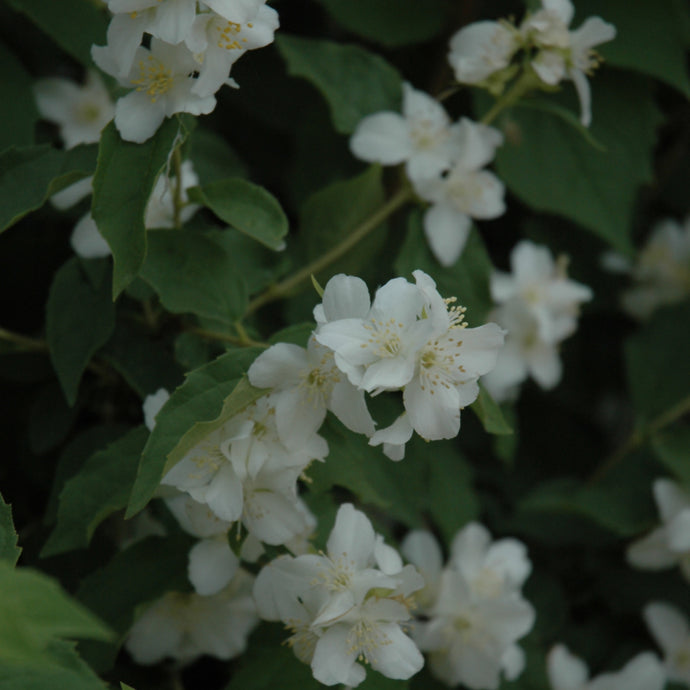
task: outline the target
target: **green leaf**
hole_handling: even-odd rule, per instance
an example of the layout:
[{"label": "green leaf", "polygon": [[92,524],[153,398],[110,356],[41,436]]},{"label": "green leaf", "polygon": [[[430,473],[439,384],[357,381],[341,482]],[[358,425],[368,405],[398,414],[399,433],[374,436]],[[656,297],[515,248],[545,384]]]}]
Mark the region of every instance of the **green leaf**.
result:
[{"label": "green leaf", "polygon": [[88,546],[96,528],[103,520],[116,511],[125,508],[135,479],[141,453],[148,438],[148,430],[141,426],[132,430],[123,437],[90,457],[76,475],[67,480],[60,496],[56,526],[40,554],[44,557],[51,556]]},{"label": "green leaf", "polygon": [[446,19],[446,4],[441,0],[431,0],[421,3],[417,0],[320,0],[329,13],[345,28],[362,37],[382,44],[388,47],[396,47],[430,40],[443,30]]},{"label": "green leaf", "polygon": [[115,323],[115,309],[110,297],[109,278],[104,277],[100,285],[94,286],[83,271],[78,259],[72,258],[59,269],[52,283],[46,307],[46,330],[51,359],[67,401],[71,406],[75,404],[80,379],[93,354],[107,341],[113,331]]},{"label": "green leaf", "polygon": [[143,333],[119,322],[112,337],[103,348],[100,356],[118,372],[141,398],[156,392],[159,388],[174,389],[182,382],[183,371],[168,352],[160,347],[159,343],[148,337]]},{"label": "green leaf", "polygon": [[95,167],[95,146],[83,146],[67,151],[60,151],[46,145],[10,149],[0,154],[0,232],[4,231],[30,212],[41,207],[49,196],[78,180],[91,174]]},{"label": "green leaf", "polygon": [[43,454],[59,445],[67,436],[76,419],[78,412],[78,407],[68,407],[59,385],[53,381],[40,390],[32,406],[28,422],[28,428],[29,444],[32,451],[37,454]]},{"label": "green leaf", "polygon": [[187,575],[188,552],[194,540],[184,533],[165,537],[150,537],[136,543],[117,554],[107,565],[86,577],[82,582],[77,592],[77,599],[104,620],[117,634],[119,638],[106,644],[98,643],[81,644],[80,648],[89,662],[100,671],[108,670],[115,658],[120,644],[134,621],[137,607],[157,599],[169,591],[184,591],[188,588]]},{"label": "green leaf", "polygon": [[107,15],[94,3],[89,0],[60,0],[59,4],[52,0],[6,0],[11,7],[24,14],[36,25],[47,34],[64,50],[84,65],[92,64],[91,57],[91,46],[95,44],[102,45],[106,43]]},{"label": "green leaf", "polygon": [[55,640],[48,644],[41,656],[41,663],[30,662],[22,664],[0,662],[0,687],[4,690],[80,690],[106,690],[106,686],[79,657],[72,643]]},{"label": "green leaf", "polygon": [[507,423],[499,406],[480,383],[480,390],[478,398],[470,407],[480,420],[485,430],[489,433],[499,435],[508,435],[513,433],[512,428]]},{"label": "green leaf", "polygon": [[105,128],[101,136],[97,166],[93,183],[92,215],[99,229],[111,248],[114,260],[113,299],[137,276],[144,262],[147,247],[144,217],[147,204],[157,178],[165,166],[173,146],[181,143],[180,130],[177,119],[167,119],[151,138],[142,144],[137,144],[123,141],[112,123]]},{"label": "green leaf", "polygon": [[[690,97],[690,81],[688,74],[686,55],[687,46],[683,34],[682,23],[679,19],[673,0],[662,0],[652,3],[647,2],[631,3],[626,0],[608,0],[603,4],[598,0],[578,0],[575,27],[589,15],[598,15],[616,26],[617,34],[615,39],[596,48],[609,64],[630,69],[658,78]],[[688,14],[686,5],[683,12],[687,19]]]},{"label": "green leaf", "polygon": [[199,188],[193,188],[188,191],[190,199],[204,205],[225,222],[268,247],[278,251],[285,247],[284,238],[288,230],[288,221],[278,201],[264,188],[240,178],[230,178],[209,183]]},{"label": "green leaf", "polygon": [[[417,452],[417,448],[423,441],[416,439],[406,454],[412,462],[416,461],[421,453],[427,453],[433,455],[429,460],[430,475],[428,500],[430,511],[447,544],[451,542],[457,531],[469,522],[478,517],[480,508],[478,498],[473,488],[471,467],[460,453],[453,442],[433,442],[433,451],[428,443]],[[408,461],[407,457],[402,462]]]},{"label": "green leaf", "polygon": [[43,665],[51,661],[42,653],[54,638],[73,637],[108,640],[112,633],[86,609],[66,595],[55,580],[37,571],[22,568],[16,569],[5,561],[0,561],[0,590],[4,594],[0,599],[0,619],[4,623],[0,627],[0,661],[21,664],[25,663]]},{"label": "green leaf", "polygon": [[136,690],[123,682],[120,682],[120,686],[121,690]]},{"label": "green leaf", "polygon": [[644,423],[665,412],[690,396],[690,370],[685,355],[690,349],[690,301],[682,304],[657,311],[638,333],[629,338],[625,346],[625,358],[628,384],[636,412]]},{"label": "green leaf", "polygon": [[0,561],[8,561],[11,565],[15,565],[21,553],[22,549],[17,546],[18,537],[13,524],[11,506],[5,502],[0,493]]},{"label": "green leaf", "polygon": [[215,319],[229,325],[235,323],[244,313],[248,301],[247,290],[237,263],[216,243],[201,233],[176,230],[161,230],[148,234],[148,253],[140,275],[155,289],[164,307],[172,313],[192,313],[202,317]]},{"label": "green leaf", "polygon": [[358,46],[338,44],[330,41],[282,35],[276,37],[276,45],[286,62],[289,74],[307,79],[320,91],[328,103],[335,129],[342,134],[351,134],[361,119],[367,115],[384,110],[400,111],[402,96],[402,80],[400,74],[388,63],[380,57]]},{"label": "green leaf", "polygon": [[32,78],[13,53],[0,43],[0,98],[3,104],[0,114],[0,152],[12,146],[22,146],[32,144],[34,139],[34,126],[39,117],[32,89]]},{"label": "green leaf", "polygon": [[[300,212],[300,245],[303,249],[306,262],[314,261],[347,237],[362,223],[381,207],[385,199],[382,183],[382,172],[380,166],[371,166],[363,173],[351,179],[332,184],[314,194],[305,202]],[[315,276],[319,283],[325,285],[329,278],[337,273],[356,274],[380,250],[386,234],[386,224],[381,225],[361,241],[349,252]]]},{"label": "green leaf", "polygon": [[467,308],[466,316],[470,326],[478,326],[485,322],[486,315],[493,307],[489,289],[489,280],[493,267],[481,237],[475,228],[471,232],[461,256],[452,267],[441,267],[430,252],[422,227],[422,213],[417,209],[410,213],[408,224],[408,232],[394,265],[397,274],[410,280],[413,270],[420,269],[434,277],[439,291],[444,297],[457,297],[457,303]]},{"label": "green leaf", "polygon": [[230,147],[225,138],[210,130],[198,126],[189,137],[188,145],[189,149],[188,156],[193,162],[195,170],[200,180],[202,185],[218,180],[234,177],[245,178],[248,174],[247,168],[234,150]]},{"label": "green leaf", "polygon": [[690,487],[690,426],[678,424],[652,436],[652,447],[657,458],[685,486]]},{"label": "green leaf", "polygon": [[[143,451],[127,512],[127,518],[135,514],[147,504],[165,473],[181,456],[178,451],[201,429],[207,429],[206,433],[210,433],[211,427],[227,413],[236,414],[252,401],[254,394],[243,384],[235,397],[231,396],[249,367],[261,350],[254,348],[232,350],[206,365],[188,374],[185,383],[173,393],[157,416],[156,424]],[[199,425],[210,422],[209,427]],[[169,460],[169,456],[174,457],[174,461]]]},{"label": "green leaf", "polygon": [[[653,178],[651,159],[656,141],[656,129],[660,121],[650,80],[627,73],[623,75],[609,69],[592,80],[593,122],[591,128],[592,136],[606,147],[606,152],[595,149],[569,124],[547,112],[530,108],[515,108],[498,118],[507,140],[498,151],[496,165],[498,173],[513,193],[535,210],[556,213],[575,221],[627,255],[632,251],[630,239],[635,197],[639,187]],[[572,92],[566,92],[566,97],[572,100]]]}]

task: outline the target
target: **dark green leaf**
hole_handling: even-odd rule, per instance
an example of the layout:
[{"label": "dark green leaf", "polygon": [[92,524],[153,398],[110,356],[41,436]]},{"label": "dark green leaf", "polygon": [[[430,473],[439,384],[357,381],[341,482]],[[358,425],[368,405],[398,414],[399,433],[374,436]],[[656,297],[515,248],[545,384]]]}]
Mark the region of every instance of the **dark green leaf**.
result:
[{"label": "dark green leaf", "polygon": [[231,178],[213,182],[189,191],[190,199],[206,206],[223,221],[272,249],[281,251],[285,246],[284,238],[288,230],[288,221],[278,201],[264,188],[239,178]]},{"label": "dark green leaf", "polygon": [[687,487],[690,487],[690,426],[678,424],[652,436],[652,447],[658,460],[671,472],[675,475],[678,480]]},{"label": "dark green leaf", "polygon": [[416,210],[410,213],[407,236],[395,262],[395,269],[397,274],[410,280],[412,272],[417,269],[423,270],[433,277],[441,294],[445,297],[457,296],[457,303],[468,308],[466,314],[470,326],[478,326],[484,323],[486,316],[493,305],[489,290],[489,279],[493,267],[483,242],[476,228],[472,230],[461,256],[453,266],[447,268],[441,267],[430,253],[422,227],[422,214]]},{"label": "dark green leaf", "polygon": [[230,351],[206,365],[188,374],[185,383],[173,393],[157,417],[156,424],[143,451],[128,509],[128,517],[142,509],[150,499],[165,473],[182,455],[170,461],[173,452],[179,454],[184,438],[188,439],[200,429],[206,428],[209,434],[221,414],[236,414],[254,399],[252,392],[257,390],[243,385],[237,392],[236,399],[231,395],[247,370],[260,351],[254,347]]},{"label": "dark green leaf", "polygon": [[11,506],[5,502],[0,493],[0,560],[8,562],[12,565],[15,565],[21,553],[22,549],[16,545],[18,538],[13,524]]},{"label": "dark green leaf", "polygon": [[512,434],[513,430],[507,423],[499,406],[493,399],[483,386],[480,385],[480,390],[478,398],[470,407],[480,420],[485,430],[489,433],[500,435],[505,435]]},{"label": "dark green leaf", "polygon": [[106,40],[107,15],[94,3],[89,0],[62,0],[58,3],[53,0],[8,0],[8,4],[16,10],[26,15],[29,19],[58,43],[62,49],[84,65],[91,64],[91,46],[95,44],[104,45]]},{"label": "dark green leaf", "polygon": [[247,301],[247,290],[236,262],[216,243],[201,233],[176,230],[161,230],[148,234],[148,253],[140,274],[156,291],[164,307],[174,313],[192,313],[202,317],[215,319],[226,324],[234,324],[245,312]]},{"label": "dark green leaf", "polygon": [[623,253],[631,252],[630,235],[634,201],[638,188],[652,178],[651,157],[656,140],[656,129],[660,120],[650,81],[631,74],[621,74],[609,69],[592,79],[592,105],[593,111],[592,136],[606,147],[606,152],[593,147],[569,124],[547,112],[529,108],[516,108],[500,117],[506,140],[498,152],[496,165],[499,174],[513,193],[536,210],[556,213],[573,220],[605,240]]},{"label": "dark green leaf", "polygon": [[446,4],[441,0],[431,0],[421,3],[417,0],[321,0],[330,14],[345,28],[367,39],[378,42],[386,46],[394,47],[430,40],[443,29],[446,18]]},{"label": "dark green leaf", "polygon": [[276,44],[287,64],[289,74],[306,78],[321,92],[328,103],[335,129],[342,134],[351,134],[361,119],[367,115],[384,110],[400,110],[402,95],[402,80],[398,72],[382,58],[358,46],[352,45],[343,45],[328,41],[281,35],[276,38]]},{"label": "dark green leaf", "polygon": [[148,438],[148,432],[145,427],[141,426],[132,430],[123,437],[90,457],[76,475],[67,480],[60,496],[56,526],[41,552],[42,557],[51,556],[77,549],[87,547],[97,526],[107,517],[116,511],[125,508],[135,479],[141,453]]},{"label": "dark green leaf", "polygon": [[0,232],[11,226],[28,213],[41,207],[48,197],[93,172],[95,165],[95,147],[83,146],[67,151],[60,151],[46,145],[18,148],[12,148],[0,154]]},{"label": "dark green leaf", "polygon": [[188,139],[189,150],[188,157],[193,161],[194,167],[202,185],[232,177],[247,178],[247,170],[245,165],[224,138],[212,131],[198,126]]},{"label": "dark green leaf", "polygon": [[[682,32],[683,28],[674,5],[674,0],[661,0],[652,3],[646,2],[631,3],[626,0],[609,0],[605,3],[595,0],[578,0],[575,27],[589,15],[598,15],[616,26],[617,34],[615,39],[596,48],[610,64],[647,74],[663,81],[690,97],[690,81],[688,74],[686,55],[687,45]],[[684,9],[684,16],[688,17],[687,4]]]},{"label": "dark green leaf", "polygon": [[630,338],[625,346],[625,355],[628,383],[636,411],[643,422],[648,422],[654,417],[663,413],[690,396],[690,371],[685,354],[690,350],[690,301],[680,305],[666,308],[656,312],[640,331]]},{"label": "dark green leaf", "polygon": [[123,141],[112,123],[105,128],[101,136],[97,167],[93,184],[92,215],[99,229],[111,248],[114,260],[113,291],[114,299],[137,276],[144,262],[147,247],[144,217],[147,204],[157,178],[164,167],[174,145],[180,144],[178,120],[168,118],[149,140],[142,144],[137,144]]},{"label": "dark green leaf", "polygon": [[34,137],[34,127],[38,118],[38,114],[32,89],[32,78],[15,55],[0,43],[0,96],[3,106],[0,110],[0,152],[12,146],[22,146],[32,144]]},{"label": "dark green leaf", "polygon": [[[362,223],[381,207],[384,200],[384,194],[381,178],[381,167],[372,166],[363,173],[349,180],[334,183],[312,195],[303,206],[300,213],[300,244],[303,249],[307,263],[314,261],[345,239]],[[341,258],[316,275],[317,281],[324,285],[332,275],[339,273],[356,274],[379,250],[385,238],[386,228],[383,224]]]},{"label": "dark green leaf", "polygon": [[96,287],[91,284],[76,258],[71,258],[59,269],[51,286],[46,309],[46,329],[51,359],[67,401],[72,407],[76,399],[80,379],[93,354],[107,341],[113,331],[115,323],[115,309],[110,297],[109,278]]},{"label": "dark green leaf", "polygon": [[38,665],[50,663],[50,659],[42,654],[48,644],[56,638],[75,637],[108,640],[111,636],[110,631],[87,610],[66,595],[54,579],[36,571],[22,568],[16,569],[5,561],[0,561],[0,590],[4,594],[0,599],[0,620],[4,623],[0,627],[0,661],[22,664],[26,663]]},{"label": "dark green leaf", "polygon": [[79,412],[77,407],[70,407],[66,404],[64,396],[57,382],[52,382],[40,390],[31,409],[28,425],[29,444],[33,453],[42,454],[59,445],[67,436]]},{"label": "dark green leaf", "polygon": [[310,337],[315,328],[315,323],[305,323],[301,324],[296,324],[285,328],[272,335],[269,341],[271,344],[282,342],[294,344],[306,348]]}]

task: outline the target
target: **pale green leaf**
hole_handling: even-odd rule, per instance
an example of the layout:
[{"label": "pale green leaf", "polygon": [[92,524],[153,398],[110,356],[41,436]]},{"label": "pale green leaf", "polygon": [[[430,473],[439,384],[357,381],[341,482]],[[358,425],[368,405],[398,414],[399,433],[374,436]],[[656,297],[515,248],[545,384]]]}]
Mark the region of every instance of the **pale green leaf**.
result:
[{"label": "pale green leaf", "polygon": [[114,261],[113,284],[113,298],[117,297],[120,293],[138,274],[145,260],[147,246],[144,219],[146,207],[157,178],[165,166],[174,145],[180,144],[180,130],[177,119],[167,119],[149,140],[141,144],[122,141],[113,123],[105,128],[101,136],[97,166],[93,184],[92,215],[112,251]]},{"label": "pale green leaf", "polygon": [[148,253],[140,275],[155,289],[164,307],[172,313],[192,313],[202,317],[214,319],[230,325],[236,322],[244,313],[248,300],[247,289],[236,261],[210,238],[201,233],[176,230],[161,230],[148,234]]},{"label": "pale green leaf", "polygon": [[285,35],[276,36],[276,44],[287,64],[289,74],[307,79],[320,91],[328,103],[335,129],[342,134],[351,134],[361,119],[367,115],[384,110],[400,110],[402,95],[402,80],[400,75],[392,66],[379,56],[355,45],[344,45],[333,42]]},{"label": "pale green leaf", "polygon": [[46,330],[51,360],[68,403],[72,406],[76,400],[80,379],[92,356],[108,339],[113,331],[115,323],[115,309],[110,297],[110,285],[109,276],[103,276],[100,285],[93,286],[77,258],[71,258],[59,269],[51,285],[46,310]]},{"label": "pale green leaf", "polygon": [[285,246],[284,238],[288,230],[288,221],[278,201],[264,188],[240,178],[231,178],[212,182],[201,187],[189,190],[190,199],[206,206],[223,221],[273,250],[282,250]]},{"label": "pale green leaf", "polygon": [[67,480],[60,495],[56,525],[41,553],[44,558],[73,550],[87,547],[97,526],[111,514],[126,507],[134,481],[141,453],[148,438],[148,432],[145,427],[141,426],[132,430],[123,437],[91,456],[74,476]]}]

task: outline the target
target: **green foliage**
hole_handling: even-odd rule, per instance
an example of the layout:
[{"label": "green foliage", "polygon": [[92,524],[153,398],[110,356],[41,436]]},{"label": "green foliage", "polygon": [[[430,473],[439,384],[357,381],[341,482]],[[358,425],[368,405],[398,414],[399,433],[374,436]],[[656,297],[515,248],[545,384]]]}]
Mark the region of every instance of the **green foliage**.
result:
[{"label": "green foliage", "polygon": [[421,4],[415,0],[320,0],[328,11],[343,27],[369,40],[380,43],[385,46],[394,47],[417,43],[431,39],[443,30],[446,17],[446,7],[442,0],[432,0]]},{"label": "green foliage", "polygon": [[11,148],[0,154],[0,232],[13,225],[28,213],[41,207],[49,196],[92,173],[95,167],[95,146],[82,146],[66,151],[58,151],[46,145]]},{"label": "green foliage", "polygon": [[75,637],[108,640],[112,634],[104,625],[82,606],[67,596],[55,580],[37,571],[22,568],[15,569],[3,560],[0,564],[0,588],[3,593],[0,603],[0,617],[3,622],[0,632],[0,662],[16,664],[31,664],[37,666],[49,666],[53,663],[50,645],[55,639]]},{"label": "green foliage", "polygon": [[[144,448],[128,508],[128,517],[142,509],[150,499],[164,474],[182,455],[171,460],[172,451],[178,451],[185,438],[189,440],[200,429],[210,433],[214,424],[222,425],[228,417],[240,411],[258,395],[243,385],[234,398],[232,395],[249,366],[259,351],[254,348],[231,350],[215,360],[188,374],[185,383],[173,393],[157,417],[156,425]],[[210,426],[200,426],[205,422],[212,422]],[[223,415],[228,415],[222,422]]]},{"label": "green foliage", "polygon": [[95,283],[90,280],[79,260],[72,258],[59,269],[52,283],[46,309],[46,328],[51,360],[68,403],[73,406],[75,402],[81,377],[92,356],[109,338],[115,326],[115,310],[110,298],[110,277],[104,270],[100,271],[100,279]]},{"label": "green foliage", "polygon": [[148,253],[140,274],[155,290],[165,308],[172,313],[191,313],[231,325],[243,315],[247,305],[247,290],[237,264],[232,257],[210,238],[203,233],[174,230],[161,230],[148,234]]},{"label": "green foliage", "polygon": [[238,155],[222,137],[210,130],[197,127],[190,136],[188,141],[189,157],[193,162],[195,171],[203,185],[219,180],[238,177],[242,178],[247,177],[247,170],[245,165]]},{"label": "green foliage", "polygon": [[38,117],[38,113],[34,100],[31,84],[31,77],[14,54],[0,43],[0,97],[4,105],[0,114],[0,152],[12,146],[23,146],[33,144],[34,127]]},{"label": "green foliage", "polygon": [[64,50],[78,61],[85,65],[91,64],[91,44],[105,44],[107,21],[107,17],[96,4],[88,0],[60,0],[59,4],[50,0],[7,0],[8,5],[27,16],[32,22],[48,35]]},{"label": "green foliage", "polygon": [[[633,403],[640,422],[645,423],[666,412],[686,399],[690,394],[690,371],[684,354],[690,346],[690,330],[687,326],[690,318],[690,301],[680,305],[666,308],[657,312],[638,333],[629,338],[625,346],[625,356],[628,384]],[[664,355],[658,356],[661,351]]]},{"label": "green foliage", "polygon": [[307,39],[295,36],[281,35],[276,38],[276,44],[287,64],[289,74],[307,79],[322,93],[330,108],[334,129],[343,134],[351,134],[363,116],[382,110],[399,110],[402,96],[402,80],[398,72],[382,58],[358,46],[338,44],[330,41]]},{"label": "green foliage", "polygon": [[670,428],[655,435],[652,439],[652,447],[658,460],[663,464],[665,468],[673,474],[681,484],[690,487],[690,426],[683,424],[676,424]]},{"label": "green foliage", "polygon": [[652,3],[631,3],[624,0],[608,0],[604,5],[598,0],[580,0],[577,4],[577,17],[582,18],[592,15],[599,15],[616,26],[617,34],[614,40],[601,46],[600,51],[606,61],[616,66],[634,70],[665,82],[690,97],[690,81],[684,56],[687,50],[687,40],[682,33],[682,20],[687,18],[687,7],[681,9],[675,8],[673,0],[662,0]]},{"label": "green foliage", "polygon": [[288,230],[288,221],[278,201],[264,188],[239,178],[231,178],[212,182],[190,192],[190,199],[206,206],[225,222],[271,249],[280,250],[285,246],[284,237]]},{"label": "green foliage", "polygon": [[56,382],[52,382],[40,390],[33,404],[28,422],[29,443],[33,453],[42,454],[56,447],[65,439],[77,417],[78,407],[70,407],[67,403],[60,387]]},{"label": "green foliage", "polygon": [[661,118],[654,101],[651,81],[640,77],[607,70],[592,80],[593,122],[590,129],[593,137],[600,142],[605,142],[606,152],[592,146],[570,125],[548,113],[530,108],[515,108],[498,120],[507,139],[497,154],[496,164],[499,175],[515,195],[535,209],[555,213],[571,219],[597,235],[623,253],[631,253],[630,231],[633,215],[633,200],[640,185],[650,181],[653,173],[650,163],[650,155],[656,141],[656,131]]},{"label": "green foliage", "polygon": [[513,433],[511,428],[506,421],[504,417],[501,409],[484,387],[480,385],[480,390],[479,395],[476,401],[470,407],[480,420],[485,430],[489,433],[500,435],[508,435]]},{"label": "green foliage", "polygon": [[148,437],[146,427],[140,426],[133,429],[120,439],[90,457],[76,474],[67,480],[60,496],[56,526],[42,550],[42,556],[46,557],[88,546],[96,528],[103,520],[116,511],[125,508],[133,485],[140,456]]},{"label": "green foliage", "polygon": [[0,561],[8,562],[12,565],[15,565],[21,553],[22,549],[16,545],[18,537],[13,524],[11,506],[5,502],[0,493]]},{"label": "green foliage", "polygon": [[[380,166],[372,166],[363,173],[349,180],[334,183],[310,196],[302,207],[300,214],[300,245],[303,250],[306,262],[312,262],[348,237],[359,225],[367,220],[380,207],[384,200]],[[367,262],[380,251],[386,232],[386,225],[382,224],[379,228],[370,234],[352,250],[320,272],[315,277],[324,286],[330,277],[338,273],[357,274]]]},{"label": "green foliage", "polygon": [[145,260],[147,245],[144,217],[147,204],[157,178],[167,163],[174,144],[180,144],[180,128],[176,118],[166,120],[153,137],[141,145],[122,140],[112,123],[106,127],[102,134],[93,186],[92,214],[99,230],[110,246],[114,260],[113,283],[113,298],[117,297],[122,291],[138,274]]}]

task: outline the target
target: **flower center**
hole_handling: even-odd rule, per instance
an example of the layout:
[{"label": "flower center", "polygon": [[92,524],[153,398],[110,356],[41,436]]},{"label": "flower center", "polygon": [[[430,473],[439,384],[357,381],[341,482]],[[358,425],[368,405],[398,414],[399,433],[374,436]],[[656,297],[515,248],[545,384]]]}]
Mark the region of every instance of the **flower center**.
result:
[{"label": "flower center", "polygon": [[[372,337],[368,339],[369,346],[373,349],[376,356],[382,358],[394,358],[399,354],[402,348],[402,340],[400,336],[400,331],[404,328],[403,324],[392,318],[385,323],[372,318],[370,324],[365,324],[364,328],[371,333]],[[366,348],[366,343],[361,346]]]},{"label": "flower center", "polygon": [[146,59],[139,62],[140,78],[131,82],[136,85],[136,91],[146,92],[150,96],[152,104],[156,102],[160,96],[164,94],[172,88],[174,81],[171,70],[166,69],[162,62],[150,55]]},{"label": "flower center", "polygon": [[348,654],[358,654],[358,661],[368,663],[376,663],[376,649],[391,644],[392,642],[379,626],[367,620],[361,620],[351,628],[347,638]]},{"label": "flower center", "polygon": [[[228,21],[225,25],[215,27],[219,33],[218,43],[217,44],[219,48],[223,48],[227,50],[236,50],[246,48],[242,44],[247,42],[247,38],[240,36],[242,29],[242,25],[235,22]],[[253,24],[248,23],[246,27],[252,28]]]}]

